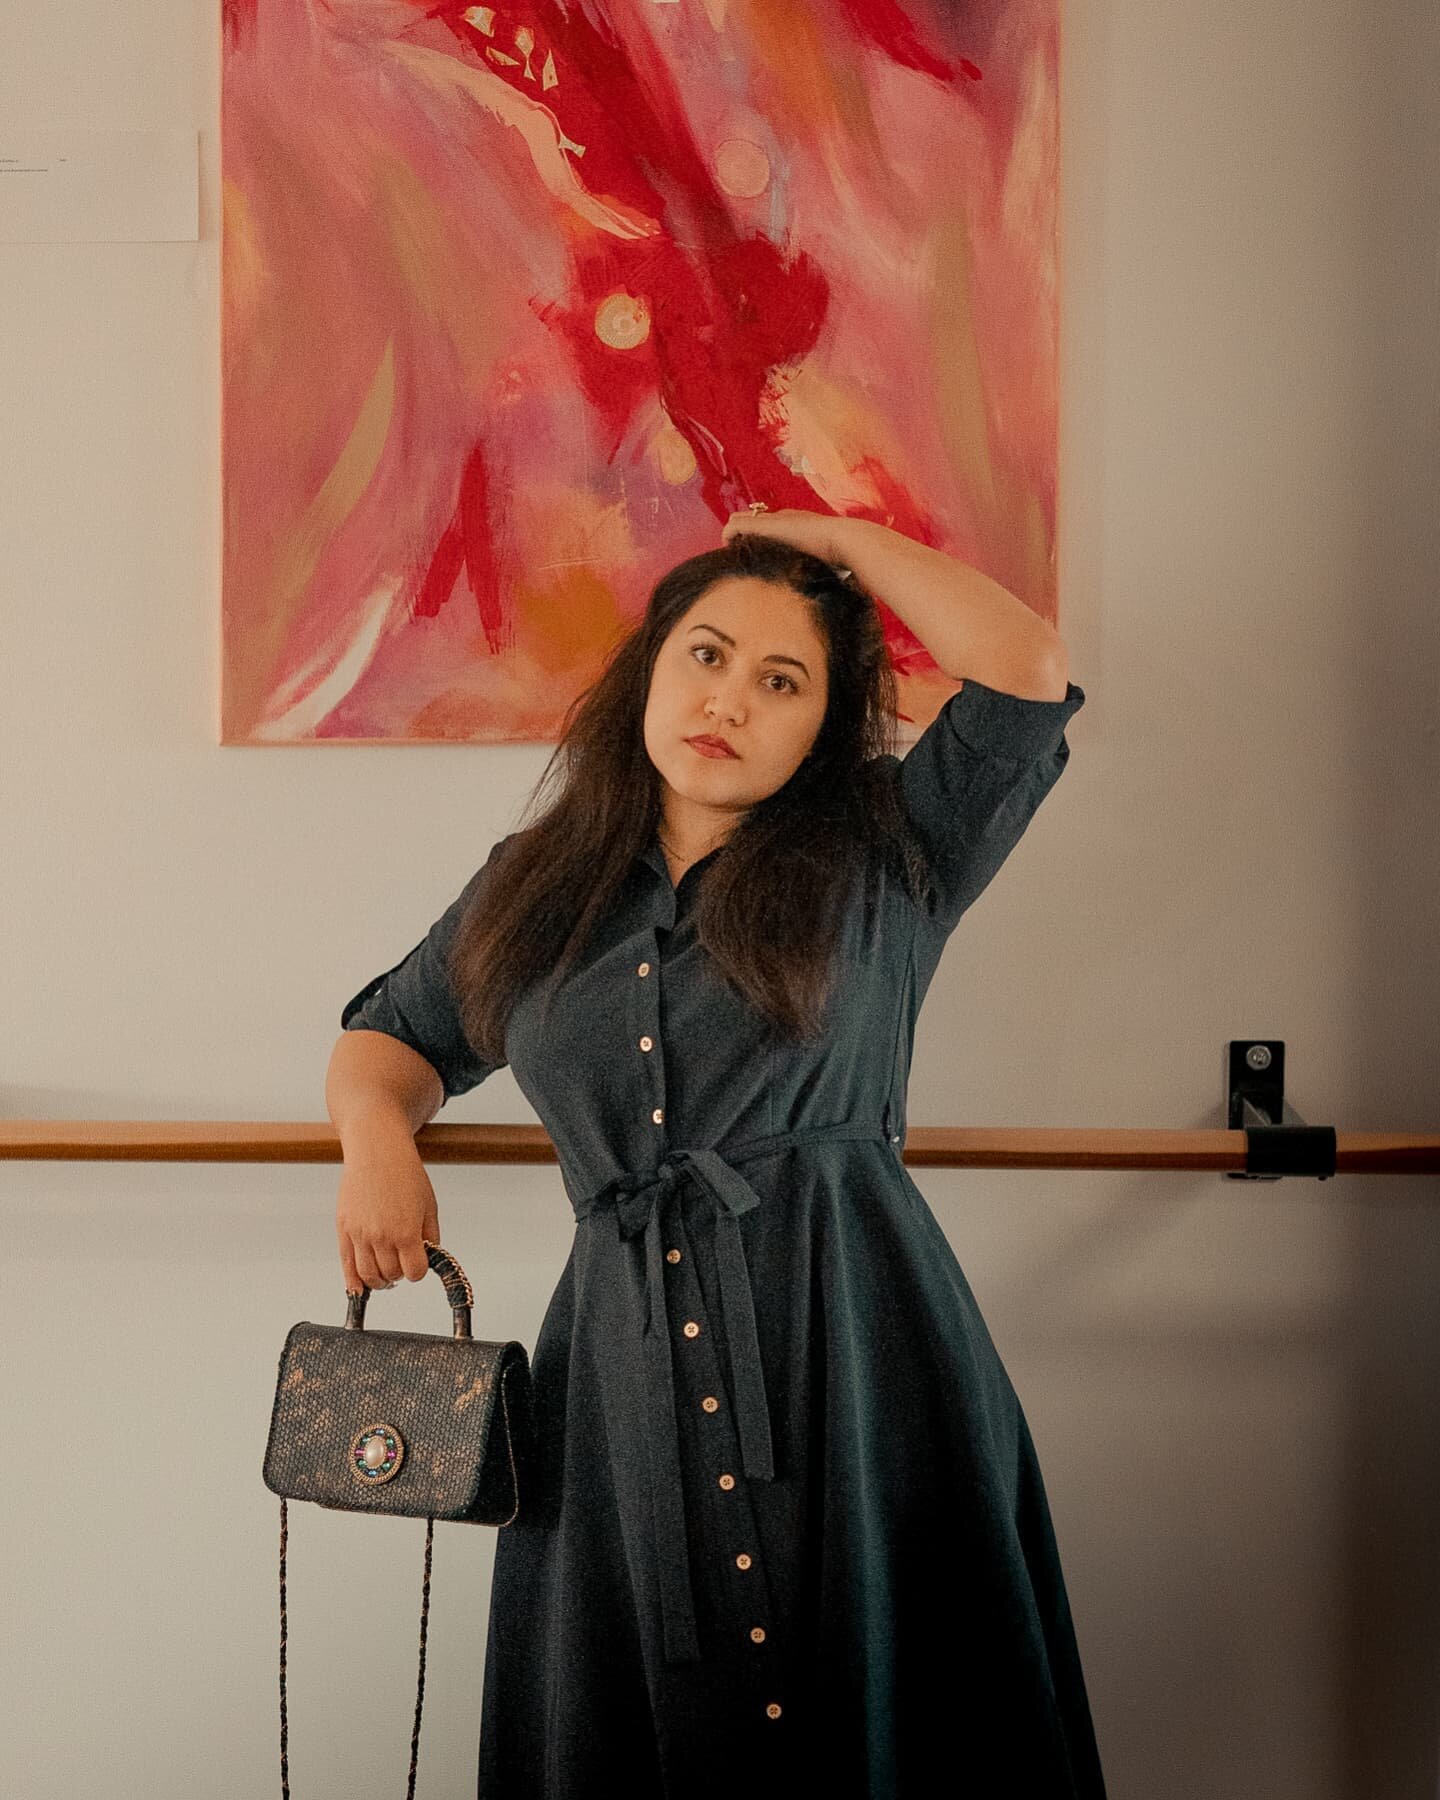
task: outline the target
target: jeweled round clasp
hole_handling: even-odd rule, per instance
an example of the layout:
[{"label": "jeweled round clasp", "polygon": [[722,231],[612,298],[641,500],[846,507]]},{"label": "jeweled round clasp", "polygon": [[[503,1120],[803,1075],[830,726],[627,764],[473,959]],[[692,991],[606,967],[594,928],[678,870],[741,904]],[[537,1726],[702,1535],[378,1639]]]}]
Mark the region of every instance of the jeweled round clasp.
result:
[{"label": "jeweled round clasp", "polygon": [[395,1428],[383,1422],[371,1425],[355,1435],[350,1448],[349,1464],[357,1479],[367,1485],[378,1485],[392,1478],[401,1465],[405,1454],[404,1442]]}]

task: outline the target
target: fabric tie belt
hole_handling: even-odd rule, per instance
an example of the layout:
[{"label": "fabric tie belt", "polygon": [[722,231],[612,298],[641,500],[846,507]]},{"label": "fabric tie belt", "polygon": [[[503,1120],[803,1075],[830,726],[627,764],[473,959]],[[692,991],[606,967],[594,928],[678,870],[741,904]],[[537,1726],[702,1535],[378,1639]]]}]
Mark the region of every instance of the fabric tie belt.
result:
[{"label": "fabric tie belt", "polygon": [[613,1204],[621,1241],[644,1233],[648,1312],[643,1348],[647,1395],[652,1514],[667,1663],[699,1659],[684,1511],[671,1338],[662,1255],[662,1215],[669,1197],[689,1179],[714,1201],[721,1309],[744,1473],[748,1479],[775,1479],[769,1414],[749,1276],[739,1224],[740,1216],[761,1204],[759,1196],[734,1166],[809,1144],[841,1140],[887,1140],[881,1124],[847,1121],[755,1139],[729,1148],[724,1156],[714,1149],[671,1150],[652,1171],[615,1177],[574,1208],[579,1221],[604,1204]]}]

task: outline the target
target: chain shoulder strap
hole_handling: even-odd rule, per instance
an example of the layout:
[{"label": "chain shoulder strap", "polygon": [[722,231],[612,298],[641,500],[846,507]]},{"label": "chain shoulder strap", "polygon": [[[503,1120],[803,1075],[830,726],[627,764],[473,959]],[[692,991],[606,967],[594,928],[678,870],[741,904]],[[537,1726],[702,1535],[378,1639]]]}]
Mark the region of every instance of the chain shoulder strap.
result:
[{"label": "chain shoulder strap", "polygon": [[[287,1503],[283,1495],[280,1500],[280,1548],[279,1552],[280,1630],[279,1679],[282,1800],[290,1800],[288,1755],[287,1660],[287,1637],[288,1629],[286,1577],[288,1526]],[[418,1766],[418,1748],[423,1708],[433,1547],[434,1517],[428,1517],[425,1543],[416,1704],[413,1723],[406,1800],[414,1800]],[[505,1423],[515,1506],[505,1524],[511,1524],[519,1512],[519,1489],[509,1417],[505,1377],[501,1374],[500,1395]]]},{"label": "chain shoulder strap", "polygon": [[[418,1745],[422,1719],[428,1627],[428,1615],[432,1566],[434,1518],[427,1518],[419,1644],[419,1665],[406,1800],[414,1800],[418,1766]],[[286,1551],[288,1523],[286,1499],[280,1500],[281,1518],[280,1553],[280,1612],[281,1626],[279,1680],[281,1726],[281,1779],[283,1800],[290,1800],[288,1753]]]}]

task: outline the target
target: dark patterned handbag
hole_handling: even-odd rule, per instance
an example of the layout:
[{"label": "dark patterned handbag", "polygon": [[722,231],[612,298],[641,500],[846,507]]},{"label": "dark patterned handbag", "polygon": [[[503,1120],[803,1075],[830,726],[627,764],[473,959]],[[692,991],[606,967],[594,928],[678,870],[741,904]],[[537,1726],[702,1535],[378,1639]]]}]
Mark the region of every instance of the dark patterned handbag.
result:
[{"label": "dark patterned handbag", "polygon": [[426,1241],[428,1263],[443,1283],[453,1311],[454,1336],[364,1329],[368,1287],[349,1295],[345,1326],[301,1322],[291,1327],[282,1352],[263,1472],[266,1487],[281,1497],[280,1574],[280,1679],[282,1795],[289,1796],[286,1682],[286,1556],[288,1499],[311,1500],[329,1509],[427,1519],[417,1686],[407,1800],[414,1799],[423,1698],[434,1521],[440,1519],[505,1527],[517,1518],[531,1463],[532,1401],[528,1355],[521,1343],[474,1340],[470,1334],[473,1290],[452,1255]]}]

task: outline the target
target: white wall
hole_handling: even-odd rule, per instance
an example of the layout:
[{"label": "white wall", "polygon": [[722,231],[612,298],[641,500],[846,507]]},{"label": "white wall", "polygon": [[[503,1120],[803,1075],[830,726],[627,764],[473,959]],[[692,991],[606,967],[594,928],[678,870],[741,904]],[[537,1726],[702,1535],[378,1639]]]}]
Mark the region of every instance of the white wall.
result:
[{"label": "white wall", "polygon": [[[1064,33],[1062,629],[1086,694],[1065,779],[951,945],[921,1024],[911,1123],[1219,1127],[1223,1042],[1252,1033],[1288,1041],[1291,1102],[1312,1122],[1376,1131],[1440,1127],[1435,895],[1440,884],[1440,625],[1437,621],[1437,18],[1433,3],[1069,1]],[[343,753],[218,749],[218,7],[36,9],[8,21],[0,119],[13,126],[195,124],[203,136],[202,242],[0,249],[0,320],[4,1013],[0,1108],[10,1116],[323,1119],[323,1076],[342,999],[416,940],[519,812],[545,748],[349,748]],[[1439,1183],[1427,1178],[1250,1184],[1186,1177],[919,1171],[1019,1387],[1044,1464],[1113,1800],[1417,1800],[1436,1791]],[[6,1419],[4,1791],[23,1800],[257,1795],[276,1788],[277,1502],[259,1478],[278,1348],[295,1319],[343,1317],[330,1168],[9,1164],[0,1171]],[[299,1800],[404,1782],[424,1531],[299,1508],[291,1520],[291,1777]],[[531,1342],[572,1233],[557,1170],[435,1169],[442,1221],[477,1285],[477,1330]],[[470,1794],[492,1533],[439,1528],[420,1793]],[[508,1072],[444,1111],[446,1121],[531,1119]],[[376,1298],[387,1325],[439,1328],[429,1283]]]}]

